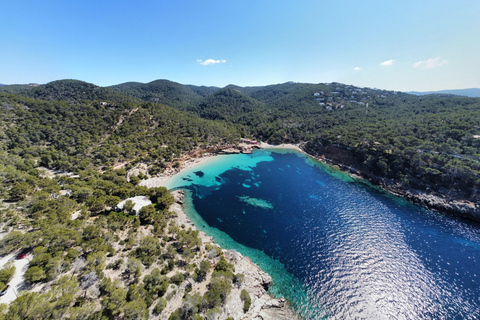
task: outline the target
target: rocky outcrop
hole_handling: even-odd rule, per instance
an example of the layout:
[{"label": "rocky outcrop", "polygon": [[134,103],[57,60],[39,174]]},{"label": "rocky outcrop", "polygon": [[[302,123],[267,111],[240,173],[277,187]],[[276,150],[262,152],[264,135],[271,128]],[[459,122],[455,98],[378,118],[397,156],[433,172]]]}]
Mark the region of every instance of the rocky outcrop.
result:
[{"label": "rocky outcrop", "polygon": [[356,160],[349,149],[343,149],[330,144],[330,146],[313,148],[306,146],[302,146],[306,153],[320,161],[327,163],[376,185],[380,186],[384,190],[403,198],[411,202],[426,208],[436,210],[443,213],[470,219],[475,220],[480,222],[480,205],[470,199],[466,199],[460,194],[453,191],[443,192],[436,192],[432,190],[431,186],[424,184],[419,179],[415,181],[423,190],[416,189],[405,187],[397,181],[381,177],[370,171],[361,163]]},{"label": "rocky outcrop", "polygon": [[[275,298],[266,293],[272,282],[271,277],[260,269],[257,265],[252,262],[250,258],[243,256],[235,250],[224,251],[224,256],[229,262],[234,264],[236,273],[240,273],[245,275],[244,281],[240,287],[234,287],[231,292],[226,302],[225,307],[222,308],[220,318],[232,317],[235,319],[292,319],[298,318],[290,309],[285,299],[281,298]],[[251,296],[252,304],[247,313],[243,313],[243,303],[240,298],[241,289],[247,290]]]},{"label": "rocky outcrop", "polygon": [[380,184],[383,188],[383,189],[423,207],[458,216],[480,221],[480,206],[476,203],[466,200],[448,198],[443,195],[439,195],[414,189],[406,189],[396,185]]}]

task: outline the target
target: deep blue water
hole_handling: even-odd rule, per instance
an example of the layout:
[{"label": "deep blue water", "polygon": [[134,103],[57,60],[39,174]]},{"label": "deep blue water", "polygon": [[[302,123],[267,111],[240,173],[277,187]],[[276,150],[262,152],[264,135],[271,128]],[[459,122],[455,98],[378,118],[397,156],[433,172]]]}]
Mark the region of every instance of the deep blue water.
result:
[{"label": "deep blue water", "polygon": [[[346,175],[299,154],[271,149],[257,151],[252,155],[236,155],[220,157],[182,173],[169,182],[168,188],[182,187],[191,191],[192,203],[200,218],[192,218],[197,225],[213,235],[221,243],[222,231],[242,247],[230,241],[228,245],[249,256],[274,277],[274,293],[285,296],[291,300],[295,308],[306,318],[431,319],[480,319],[480,224],[450,217],[412,205],[401,199],[388,195]],[[254,249],[242,252],[243,246]]]}]

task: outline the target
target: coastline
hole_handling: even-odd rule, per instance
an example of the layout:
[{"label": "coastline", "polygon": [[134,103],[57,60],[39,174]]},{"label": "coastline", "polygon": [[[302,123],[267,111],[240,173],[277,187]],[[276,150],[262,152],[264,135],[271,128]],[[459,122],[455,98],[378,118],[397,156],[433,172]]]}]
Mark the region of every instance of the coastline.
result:
[{"label": "coastline", "polygon": [[[300,320],[301,318],[290,306],[285,298],[277,298],[271,295],[267,291],[272,284],[272,278],[248,257],[244,256],[234,249],[228,250],[221,248],[227,261],[235,266],[236,272],[246,275],[241,288],[234,287],[228,297],[225,304],[221,309],[221,316],[232,316],[236,319],[248,320],[259,319]],[[258,146],[254,145],[244,145],[236,148],[231,146],[205,150],[198,150],[188,153],[177,159],[180,165],[175,167],[169,166],[162,174],[141,181],[139,185],[150,188],[164,186],[168,180],[176,174],[184,170],[206,162],[221,154],[252,153],[253,149],[290,149],[307,154],[296,145],[287,144],[276,146],[262,143]],[[176,201],[169,209],[176,213],[175,224],[179,226],[183,225],[194,230],[198,229],[184,211],[185,192],[181,190],[170,191]],[[243,313],[243,302],[239,299],[241,289],[248,290],[252,299],[252,304],[248,313]],[[209,243],[215,245],[214,237],[208,236],[204,232],[199,230],[199,237],[203,244]],[[173,304],[168,307],[172,312],[182,305]]]},{"label": "coastline", "polygon": [[[344,172],[361,181],[369,182],[379,187],[386,192],[402,198],[412,203],[431,209],[435,209],[444,213],[449,213],[445,207],[435,207],[432,203],[438,203],[438,198],[425,192],[416,194],[409,190],[390,185],[378,177],[371,177],[356,169],[340,163],[323,155],[313,155],[301,149],[300,145],[287,144],[273,145],[262,142],[256,145],[237,147],[217,147],[214,151],[207,152],[197,151],[183,156],[179,166],[165,171],[161,176],[143,180],[141,184],[150,187],[162,186],[169,178],[183,170],[204,163],[215,156],[221,154],[250,153],[255,149],[290,149],[308,156],[318,161],[332,166]],[[245,280],[250,282],[248,291],[252,290],[256,294],[252,294],[252,310],[238,319],[255,319],[260,316],[264,319],[292,319],[299,318],[283,298],[274,298],[268,295],[265,289],[265,284],[271,285],[271,277],[260,269],[251,259],[242,255],[234,250],[222,250],[228,261],[234,264],[237,272],[245,274]],[[178,225],[184,224],[198,230],[183,210],[182,206],[184,194],[180,199],[175,196],[176,202],[181,207],[176,211],[180,219]],[[226,315],[237,307],[239,302],[229,298],[226,304],[222,309],[222,313]],[[206,243],[214,243],[213,238],[200,231],[202,241]],[[183,192],[178,190],[171,193]],[[193,155],[199,155],[196,159]],[[445,199],[441,199],[445,205]],[[448,205],[452,205],[451,201]]]},{"label": "coastline", "polygon": [[378,176],[373,173],[367,172],[358,168],[354,168],[348,158],[343,154],[339,156],[332,151],[320,153],[310,152],[304,151],[304,153],[321,162],[327,164],[347,173],[360,181],[368,182],[386,192],[390,194],[404,199],[423,208],[436,211],[457,218],[465,218],[476,222],[480,222],[480,205],[467,199],[449,194],[436,193],[429,190],[417,189],[405,187],[397,181],[390,179]]},{"label": "coastline", "polygon": [[252,153],[253,149],[289,149],[294,150],[310,157],[318,161],[332,166],[351,175],[352,177],[369,182],[379,187],[386,192],[404,199],[414,204],[418,205],[427,209],[434,210],[457,217],[466,218],[480,223],[480,205],[468,200],[454,197],[443,194],[435,194],[426,190],[421,190],[403,187],[397,182],[370,174],[348,165],[340,160],[329,157],[325,154],[316,154],[305,151],[305,145],[299,144],[289,144],[273,145],[263,142],[256,144],[251,144],[241,143],[237,145],[216,146],[203,149],[198,149],[188,153],[176,160],[181,164],[175,168],[171,163],[164,172],[159,176],[140,181],[140,186],[155,187],[162,186],[170,177],[185,169],[208,160],[217,155],[221,154]]},{"label": "coastline", "polygon": [[[236,272],[245,276],[241,285],[233,287],[224,304],[220,309],[220,318],[232,317],[235,319],[250,320],[257,319],[266,319],[291,320],[302,319],[292,310],[285,298],[276,298],[270,295],[267,291],[272,283],[272,278],[266,273],[248,257],[244,256],[235,250],[226,250],[221,248],[224,256],[229,263],[233,264]],[[193,230],[198,230],[198,229],[185,213],[184,208],[185,192],[182,190],[176,190],[171,192],[174,197],[175,201],[169,209],[177,214],[174,220],[177,226],[184,226]],[[240,298],[240,293],[244,288],[250,295],[252,303],[250,308],[246,314],[243,310],[243,303]],[[198,236],[204,245],[208,243],[219,247],[215,242],[211,236],[207,236],[204,232],[199,230],[199,235]],[[175,303],[168,304],[165,314],[169,314],[177,309],[181,307],[181,299],[177,299]],[[193,288],[201,293],[207,288],[200,286]]]},{"label": "coastline", "polygon": [[218,155],[243,153],[248,154],[253,152],[253,149],[290,149],[312,157],[314,157],[300,148],[299,145],[290,144],[272,145],[261,141],[258,145],[251,145],[242,143],[237,146],[228,145],[224,146],[217,146],[204,149],[198,149],[185,154],[175,161],[181,164],[178,166],[174,166],[170,163],[167,167],[164,172],[154,177],[143,180],[138,184],[141,186],[145,186],[149,188],[164,186],[167,180],[176,174],[186,169],[203,163]]}]

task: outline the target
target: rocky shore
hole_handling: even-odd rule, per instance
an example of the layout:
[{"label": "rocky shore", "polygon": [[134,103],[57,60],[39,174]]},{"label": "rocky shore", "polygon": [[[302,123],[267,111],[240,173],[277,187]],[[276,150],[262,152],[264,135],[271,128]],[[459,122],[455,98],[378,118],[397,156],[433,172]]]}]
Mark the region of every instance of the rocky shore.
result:
[{"label": "rocky shore", "polygon": [[348,156],[343,153],[337,154],[333,152],[315,153],[304,150],[303,151],[319,161],[332,165],[339,169],[379,187],[390,193],[405,199],[415,204],[425,208],[435,210],[447,214],[458,217],[466,218],[480,222],[480,206],[479,204],[455,195],[456,194],[446,194],[430,191],[432,190],[421,190],[410,188],[406,188],[397,181],[380,177],[370,172],[367,172],[357,167]]},{"label": "rocky shore", "polygon": [[334,166],[341,170],[349,173],[380,187],[386,191],[423,207],[452,215],[471,219],[480,222],[480,204],[454,195],[436,193],[429,190],[421,190],[404,187],[398,182],[383,178],[362,170],[351,165],[349,160],[343,155],[325,153],[319,154],[306,149],[300,144],[298,145],[286,144],[276,146],[261,142],[255,145],[244,143],[236,145],[219,145],[195,150],[184,155],[176,161],[180,164],[176,166],[169,164],[162,175],[141,181],[141,184],[149,187],[161,186],[164,181],[173,175],[185,168],[203,161],[213,156],[220,154],[251,153],[253,149],[274,148],[292,149],[306,154],[320,161]]},{"label": "rocky shore", "polygon": [[467,200],[450,198],[440,195],[433,194],[428,192],[412,189],[406,189],[394,183],[391,184],[380,181],[377,183],[385,190],[391,193],[423,207],[445,213],[475,220],[480,222],[480,208],[478,204]]},{"label": "rocky shore", "polygon": [[[244,280],[240,286],[234,286],[227,298],[225,303],[220,309],[219,319],[225,319],[232,316],[235,319],[251,320],[270,319],[287,320],[301,319],[292,310],[285,299],[273,297],[266,292],[272,283],[272,278],[264,272],[249,258],[245,257],[235,250],[222,250],[225,258],[228,262],[234,264],[235,272],[245,275]],[[175,223],[196,230],[196,228],[184,212],[183,205],[185,193],[181,190],[171,192],[175,199],[175,203],[171,206],[170,210],[176,213]],[[243,303],[240,298],[240,293],[244,288],[250,295],[252,303],[248,312],[244,314],[243,307]],[[168,308],[172,310],[168,310],[163,314],[168,314],[181,307],[182,303],[181,299],[169,301]],[[213,239],[200,230],[199,237],[203,243],[214,243]],[[193,288],[193,292],[204,294],[206,290],[205,286],[199,285]]]}]

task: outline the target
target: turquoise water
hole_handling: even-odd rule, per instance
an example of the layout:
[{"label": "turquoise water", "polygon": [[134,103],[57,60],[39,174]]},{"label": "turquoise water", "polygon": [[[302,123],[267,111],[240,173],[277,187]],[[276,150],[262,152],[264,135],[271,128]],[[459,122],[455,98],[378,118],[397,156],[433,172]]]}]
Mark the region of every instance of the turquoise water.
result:
[{"label": "turquoise water", "polygon": [[272,294],[288,298],[296,310],[307,319],[329,318],[462,319],[476,319],[480,317],[480,227],[477,223],[456,219],[416,207],[398,198],[388,195],[355,180],[343,173],[323,165],[301,154],[286,150],[269,149],[256,151],[251,155],[232,155],[216,157],[182,172],[166,182],[168,188],[181,188],[189,190],[186,211],[193,222],[225,248],[233,248],[248,256],[273,278]]}]

